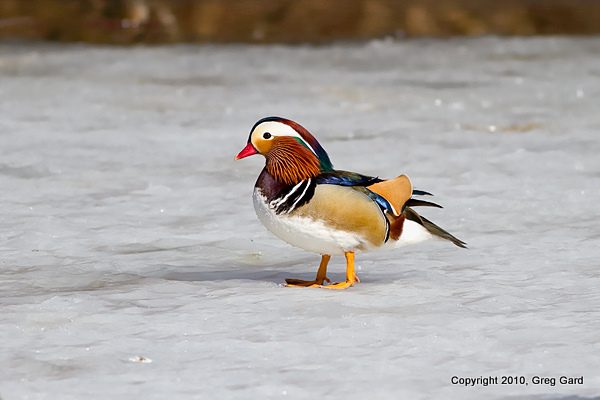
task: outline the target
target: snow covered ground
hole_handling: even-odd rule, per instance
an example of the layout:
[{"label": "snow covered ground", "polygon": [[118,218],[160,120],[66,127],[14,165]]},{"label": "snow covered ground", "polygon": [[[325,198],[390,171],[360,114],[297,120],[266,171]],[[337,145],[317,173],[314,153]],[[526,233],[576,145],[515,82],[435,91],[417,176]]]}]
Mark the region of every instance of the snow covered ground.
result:
[{"label": "snow covered ground", "polygon": [[[320,46],[170,46],[125,48],[12,42],[0,43],[0,399],[273,399],[584,399],[600,396],[600,135],[600,38],[486,38],[477,39],[378,41]],[[337,168],[390,178],[407,173],[417,188],[433,192],[444,209],[421,209],[421,213],[470,244],[466,251],[446,242],[429,242],[400,251],[356,255],[359,285],[344,291],[281,287],[285,277],[313,278],[320,256],[290,247],[267,232],[254,215],[250,194],[264,161],[260,156],[233,162],[256,119],[278,114],[299,121],[319,139]],[[452,380],[492,376],[499,383],[466,387]],[[332,258],[330,278],[344,279],[344,259]],[[584,384],[560,384],[560,376],[584,377]],[[526,384],[501,384],[502,376],[524,377]],[[535,384],[535,377],[556,378],[555,384]]]}]

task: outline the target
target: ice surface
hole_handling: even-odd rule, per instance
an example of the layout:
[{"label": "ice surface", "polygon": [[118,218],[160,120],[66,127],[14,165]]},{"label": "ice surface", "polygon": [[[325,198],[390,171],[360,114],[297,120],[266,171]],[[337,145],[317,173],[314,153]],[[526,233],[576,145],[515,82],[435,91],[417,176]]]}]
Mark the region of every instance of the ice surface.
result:
[{"label": "ice surface", "polygon": [[[487,38],[476,39],[379,41],[321,46],[169,46],[129,48],[6,42],[0,45],[0,178],[2,206],[0,217],[0,366],[0,398],[5,399],[182,399],[284,398],[409,399],[528,399],[587,398],[600,395],[600,238],[598,208],[600,197],[600,38]],[[344,292],[280,287],[285,277],[313,278],[320,256],[290,247],[267,232],[254,215],[250,193],[264,161],[258,156],[233,163],[255,121],[270,114],[295,119],[315,134],[338,168],[389,178],[408,173],[417,188],[433,192],[444,210],[426,209],[421,213],[470,244],[467,251],[444,242],[430,242],[399,251],[356,255],[360,284]],[[451,377],[525,376],[529,385],[452,386]],[[584,385],[533,385],[531,377],[584,376]],[[330,278],[344,278],[344,260],[333,258]]]}]

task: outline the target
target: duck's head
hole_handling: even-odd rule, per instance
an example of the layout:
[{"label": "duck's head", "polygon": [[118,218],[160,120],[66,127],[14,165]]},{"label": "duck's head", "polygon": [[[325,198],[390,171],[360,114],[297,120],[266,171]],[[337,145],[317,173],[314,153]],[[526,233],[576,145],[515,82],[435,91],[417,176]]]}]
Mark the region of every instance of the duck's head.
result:
[{"label": "duck's head", "polygon": [[293,121],[278,117],[268,117],[260,120],[254,125],[250,133],[247,145],[235,158],[236,160],[256,154],[262,154],[266,159],[266,170],[276,179],[287,184],[295,184],[305,179],[313,177],[325,171],[331,171],[333,167],[326,152],[317,141],[304,127]]}]

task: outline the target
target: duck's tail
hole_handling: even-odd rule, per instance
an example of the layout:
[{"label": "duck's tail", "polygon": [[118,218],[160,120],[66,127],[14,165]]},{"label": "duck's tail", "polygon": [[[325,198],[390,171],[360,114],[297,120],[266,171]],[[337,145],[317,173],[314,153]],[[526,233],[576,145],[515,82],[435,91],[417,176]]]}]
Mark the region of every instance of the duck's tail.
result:
[{"label": "duck's tail", "polygon": [[421,200],[410,199],[406,204],[403,215],[409,220],[413,221],[423,226],[428,232],[437,237],[450,241],[460,248],[467,248],[466,243],[430,221],[424,217],[421,216],[411,208],[408,206],[429,206],[441,208],[439,205]]}]

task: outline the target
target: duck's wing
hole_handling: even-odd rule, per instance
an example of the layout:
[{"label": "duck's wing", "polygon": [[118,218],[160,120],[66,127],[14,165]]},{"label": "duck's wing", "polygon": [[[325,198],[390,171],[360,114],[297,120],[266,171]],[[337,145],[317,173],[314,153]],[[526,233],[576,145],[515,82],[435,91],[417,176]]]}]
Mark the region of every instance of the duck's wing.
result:
[{"label": "duck's wing", "polygon": [[[379,178],[346,171],[334,170],[324,172],[315,178],[316,184],[330,184],[344,186],[350,186],[359,191],[364,193],[380,206],[383,210],[396,217],[400,215],[413,193],[412,184],[406,175],[402,175],[396,178],[389,180],[383,180]],[[429,194],[419,190],[417,194]]]},{"label": "duck's wing", "polygon": [[432,196],[432,194],[426,191],[413,189],[411,181],[406,175],[402,175],[390,180],[383,180],[379,178],[347,171],[335,170],[323,172],[315,178],[316,184],[330,184],[344,186],[350,186],[359,191],[363,192],[379,205],[383,210],[396,217],[402,214],[406,206],[425,206],[443,208],[437,204],[423,200],[412,198],[412,195],[421,196],[428,195]]},{"label": "duck's wing", "polygon": [[385,197],[374,191],[368,189],[369,186],[384,181],[376,177],[374,177],[347,171],[335,170],[323,172],[315,178],[316,184],[328,184],[351,187],[355,190],[363,193],[369,197],[384,211],[394,215],[394,208],[389,201]]}]

